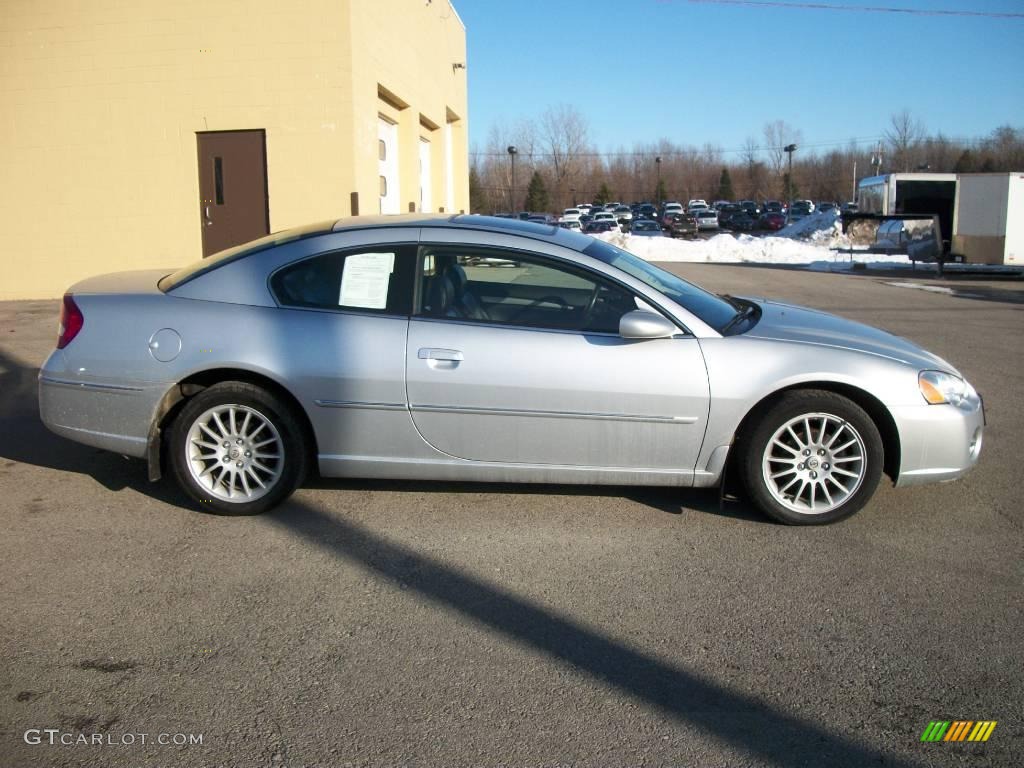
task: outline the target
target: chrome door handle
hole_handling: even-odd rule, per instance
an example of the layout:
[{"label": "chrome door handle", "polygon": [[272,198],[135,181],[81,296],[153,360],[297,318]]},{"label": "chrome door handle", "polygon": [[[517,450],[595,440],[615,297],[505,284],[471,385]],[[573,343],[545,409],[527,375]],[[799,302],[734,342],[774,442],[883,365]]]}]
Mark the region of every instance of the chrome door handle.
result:
[{"label": "chrome door handle", "polygon": [[462,351],[448,349],[434,348],[419,348],[418,353],[418,359],[458,362],[464,361],[464,357]]}]

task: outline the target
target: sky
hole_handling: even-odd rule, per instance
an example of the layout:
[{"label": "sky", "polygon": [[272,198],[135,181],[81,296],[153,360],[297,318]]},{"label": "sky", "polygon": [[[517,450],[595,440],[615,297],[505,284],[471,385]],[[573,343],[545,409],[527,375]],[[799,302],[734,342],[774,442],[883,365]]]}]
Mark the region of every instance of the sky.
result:
[{"label": "sky", "polygon": [[[539,117],[548,106],[567,103],[579,109],[589,125],[591,142],[602,152],[663,139],[686,145],[714,144],[727,152],[740,149],[749,136],[763,143],[763,124],[781,119],[798,129],[807,150],[824,151],[856,139],[872,145],[885,131],[893,114],[907,108],[929,133],[969,139],[983,137],[1002,124],[1024,128],[1024,0],[805,0],[802,7],[788,7],[792,0],[761,5],[714,0],[452,0],[467,29],[470,145],[482,151],[491,127]],[[871,7],[1019,14],[1017,18],[907,14],[858,10]],[[818,10],[810,5],[845,6],[848,10]]]}]

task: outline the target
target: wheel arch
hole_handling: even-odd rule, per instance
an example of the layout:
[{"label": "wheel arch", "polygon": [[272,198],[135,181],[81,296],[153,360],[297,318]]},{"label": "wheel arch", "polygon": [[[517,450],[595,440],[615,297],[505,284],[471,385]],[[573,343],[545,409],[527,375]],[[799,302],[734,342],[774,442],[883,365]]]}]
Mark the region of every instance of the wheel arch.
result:
[{"label": "wheel arch", "polygon": [[318,450],[316,434],[308,414],[296,397],[281,383],[263,374],[249,370],[236,368],[214,368],[196,372],[183,379],[169,389],[158,404],[152,421],[147,444],[147,458],[149,477],[151,481],[159,480],[163,473],[163,434],[165,427],[171,423],[189,399],[205,389],[218,383],[229,381],[238,381],[261,387],[271,393],[289,408],[301,424],[308,449],[311,467],[315,467]]},{"label": "wheel arch", "polygon": [[882,440],[884,453],[883,471],[895,483],[899,475],[901,459],[901,445],[898,428],[890,412],[882,402],[868,391],[851,385],[830,381],[812,381],[798,383],[775,391],[767,395],[755,404],[742,419],[735,433],[736,440],[740,440],[752,427],[758,416],[773,405],[787,392],[812,390],[833,392],[849,399],[865,411],[878,429]]}]

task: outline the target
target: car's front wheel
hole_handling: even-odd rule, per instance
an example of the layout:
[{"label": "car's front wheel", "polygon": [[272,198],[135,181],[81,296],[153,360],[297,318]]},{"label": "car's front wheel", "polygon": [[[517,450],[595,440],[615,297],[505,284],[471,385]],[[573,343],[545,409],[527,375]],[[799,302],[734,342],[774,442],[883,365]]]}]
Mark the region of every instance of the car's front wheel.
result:
[{"label": "car's front wheel", "polygon": [[881,476],[884,459],[884,447],[876,424],[863,409],[847,398],[832,392],[812,390],[796,390],[784,394],[761,414],[740,439],[740,472],[751,500],[766,514],[783,523],[802,525],[826,524],[848,517],[863,507],[874,493]]},{"label": "car's front wheel", "polygon": [[204,509],[218,514],[247,515],[264,512],[284,500],[303,481],[307,464],[301,424],[291,410],[265,389],[243,382],[222,382],[205,389],[188,401],[175,419],[169,435],[169,461],[172,472],[181,488]]}]

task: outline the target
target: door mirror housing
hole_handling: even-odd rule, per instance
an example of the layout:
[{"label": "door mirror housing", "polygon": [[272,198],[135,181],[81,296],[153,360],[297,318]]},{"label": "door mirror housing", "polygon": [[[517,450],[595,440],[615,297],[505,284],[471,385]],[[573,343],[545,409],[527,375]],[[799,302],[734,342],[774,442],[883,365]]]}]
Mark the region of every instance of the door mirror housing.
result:
[{"label": "door mirror housing", "polygon": [[637,340],[663,338],[670,338],[680,331],[676,325],[661,315],[645,310],[638,309],[627,313],[621,317],[619,325],[619,333],[622,338]]}]

